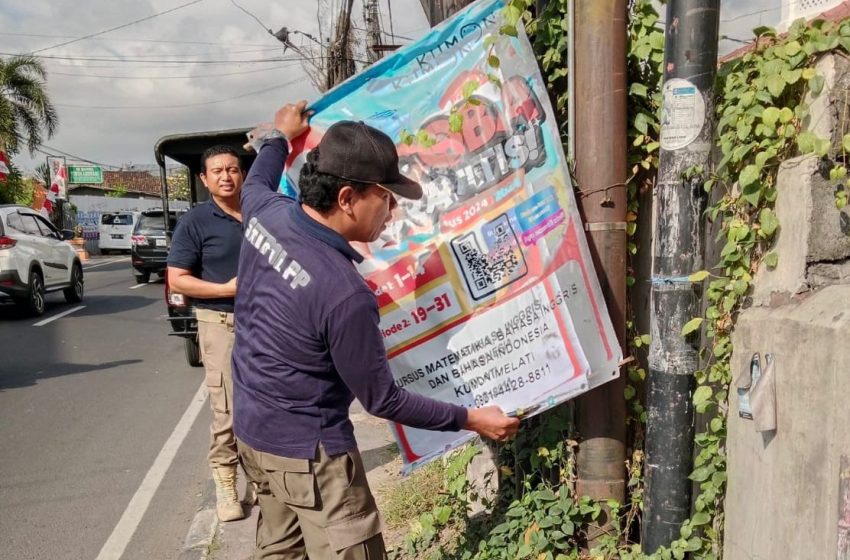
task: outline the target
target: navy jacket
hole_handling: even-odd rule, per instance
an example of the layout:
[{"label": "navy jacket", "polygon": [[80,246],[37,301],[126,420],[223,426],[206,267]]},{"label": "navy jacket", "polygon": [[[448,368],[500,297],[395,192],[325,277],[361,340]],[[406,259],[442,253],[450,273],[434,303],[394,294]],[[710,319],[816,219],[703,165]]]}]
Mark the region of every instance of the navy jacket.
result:
[{"label": "navy jacket", "polygon": [[331,456],[356,448],[348,408],[356,396],[370,414],[417,428],[450,431],[462,430],[468,416],[465,408],[413,394],[395,386],[379,327],[379,316],[376,298],[352,263],[363,259],[342,236],[307,216],[298,202],[277,192],[287,151],[285,140],[275,139],[263,144],[242,189],[243,243],[240,257],[236,303],[236,339],[233,353],[234,407],[234,430],[238,438],[257,450],[291,458],[314,459],[319,442]]}]

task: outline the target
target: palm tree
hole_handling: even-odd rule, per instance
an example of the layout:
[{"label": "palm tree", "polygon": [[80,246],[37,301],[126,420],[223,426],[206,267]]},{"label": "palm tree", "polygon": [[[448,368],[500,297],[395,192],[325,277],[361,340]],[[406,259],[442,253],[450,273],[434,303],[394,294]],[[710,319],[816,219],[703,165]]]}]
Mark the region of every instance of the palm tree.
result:
[{"label": "palm tree", "polygon": [[41,143],[44,130],[49,138],[54,134],[58,123],[57,113],[46,92],[46,72],[41,63],[32,56],[21,55],[5,59],[0,58],[0,147],[11,153],[16,153],[20,148],[20,144],[23,140],[31,155]]}]

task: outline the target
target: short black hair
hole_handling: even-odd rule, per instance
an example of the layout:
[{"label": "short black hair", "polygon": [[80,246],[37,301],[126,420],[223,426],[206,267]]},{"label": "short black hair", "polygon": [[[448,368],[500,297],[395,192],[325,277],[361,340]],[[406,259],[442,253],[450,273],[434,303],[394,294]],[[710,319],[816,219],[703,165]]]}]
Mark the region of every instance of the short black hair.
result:
[{"label": "short black hair", "polygon": [[319,148],[315,147],[307,156],[306,161],[300,171],[298,185],[300,202],[314,209],[322,214],[326,214],[332,210],[337,203],[338,194],[342,186],[349,185],[358,193],[365,191],[372,184],[349,180],[318,171],[317,165],[319,154]]},{"label": "short black hair", "polygon": [[201,173],[206,173],[206,163],[208,159],[218,155],[228,154],[234,156],[239,161],[240,171],[242,168],[241,161],[237,152],[233,147],[224,144],[220,144],[207,148],[202,154],[200,162],[201,164]]}]

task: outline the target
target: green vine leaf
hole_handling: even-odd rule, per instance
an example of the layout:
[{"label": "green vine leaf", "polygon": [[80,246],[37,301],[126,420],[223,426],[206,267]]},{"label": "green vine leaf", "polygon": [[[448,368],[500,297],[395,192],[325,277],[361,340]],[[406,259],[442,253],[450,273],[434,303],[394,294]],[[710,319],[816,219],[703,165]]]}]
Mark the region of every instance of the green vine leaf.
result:
[{"label": "green vine leaf", "polygon": [[818,96],[822,91],[825,83],[824,77],[819,75],[816,75],[808,81],[809,88],[813,95]]},{"label": "green vine leaf", "polygon": [[710,275],[707,270],[702,270],[693,273],[687,277],[690,282],[700,282],[706,279]]},{"label": "green vine leaf", "polygon": [[765,208],[760,211],[759,218],[761,229],[767,236],[772,236],[778,227],[779,223],[778,219],[773,211],[769,208]]},{"label": "green vine leaf", "polygon": [[780,74],[772,74],[767,77],[766,83],[768,90],[775,99],[781,96],[784,90],[786,85],[785,81]]},{"label": "green vine leaf", "polygon": [[780,117],[780,110],[775,107],[767,107],[762,114],[762,120],[765,125],[773,127],[776,124]]},{"label": "green vine leaf", "polygon": [[759,175],[759,168],[755,165],[749,163],[743,170],[739,176],[739,184],[742,189],[747,187],[758,181]]},{"label": "green vine leaf", "polygon": [[766,255],[764,259],[765,265],[772,269],[776,267],[778,263],[778,253],[772,252]]},{"label": "green vine leaf", "polygon": [[698,317],[692,319],[685,324],[682,330],[682,336],[685,336],[699,329],[704,320],[702,317]]}]

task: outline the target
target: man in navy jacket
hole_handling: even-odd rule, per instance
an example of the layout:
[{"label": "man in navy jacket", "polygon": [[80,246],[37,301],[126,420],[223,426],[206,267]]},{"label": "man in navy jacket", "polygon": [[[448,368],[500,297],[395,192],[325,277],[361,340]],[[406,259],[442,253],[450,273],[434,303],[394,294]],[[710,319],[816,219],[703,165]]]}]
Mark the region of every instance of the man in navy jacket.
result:
[{"label": "man in navy jacket", "polygon": [[348,410],[355,396],[372,415],[413,427],[445,431],[472,430],[490,439],[505,440],[515,434],[519,423],[494,406],[471,409],[430,399],[398,388],[393,381],[380,329],[376,298],[353,264],[364,259],[349,243],[375,241],[391,219],[397,196],[418,200],[422,195],[421,186],[399,174],[396,147],[387,135],[362,123],[343,121],[330,127],[317,147],[308,156],[299,180],[299,202],[276,192],[288,150],[287,141],[306,131],[309,114],[304,101],[281,108],[275,115],[275,130],[264,141],[242,189],[243,243],[240,256],[236,306],[237,325],[233,361],[235,403],[234,429],[238,438],[240,458],[248,476],[257,484],[262,521],[258,524],[256,558],[294,559],[385,558],[380,521],[355,440]]}]

